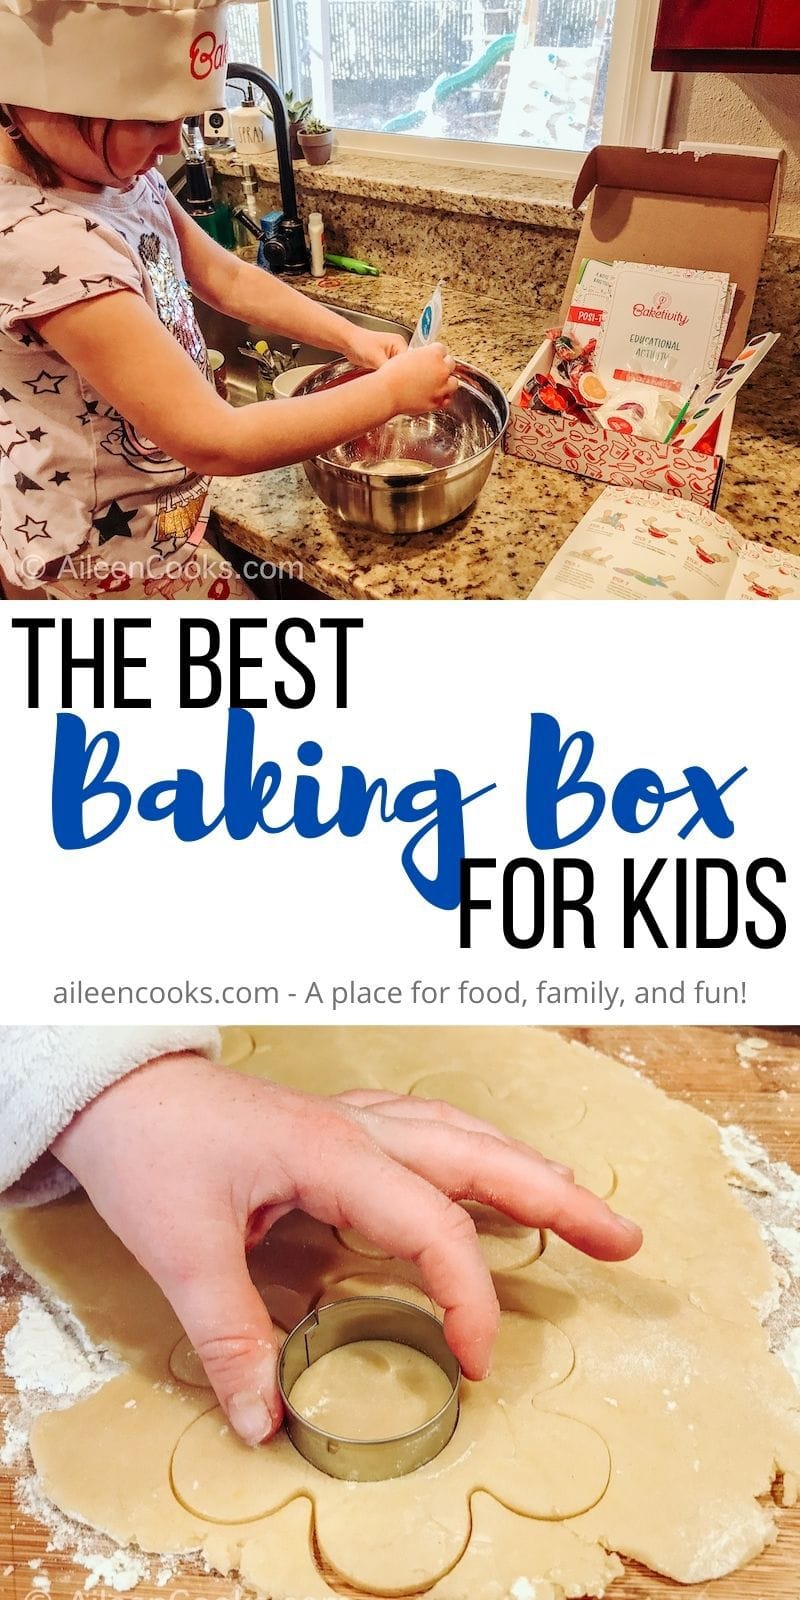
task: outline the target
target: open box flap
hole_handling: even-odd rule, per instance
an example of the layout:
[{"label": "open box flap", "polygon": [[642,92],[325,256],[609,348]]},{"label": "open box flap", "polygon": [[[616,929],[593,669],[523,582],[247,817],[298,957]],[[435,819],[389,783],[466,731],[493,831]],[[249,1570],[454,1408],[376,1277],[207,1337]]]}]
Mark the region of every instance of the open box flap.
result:
[{"label": "open box flap", "polygon": [[590,153],[579,176],[574,197],[576,207],[591,195],[561,311],[566,320],[582,261],[587,258],[627,261],[728,273],[737,286],[736,300],[722,358],[734,360],[745,345],[767,241],[774,226],[783,164],[776,158],[649,151],[602,145]]}]

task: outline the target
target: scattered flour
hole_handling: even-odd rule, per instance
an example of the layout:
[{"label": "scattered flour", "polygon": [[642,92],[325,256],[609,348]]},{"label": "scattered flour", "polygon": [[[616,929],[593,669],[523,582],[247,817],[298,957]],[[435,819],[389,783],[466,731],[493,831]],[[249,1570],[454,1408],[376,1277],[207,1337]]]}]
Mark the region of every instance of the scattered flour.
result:
[{"label": "scattered flour", "polygon": [[735,1124],[730,1124],[720,1129],[720,1141],[724,1152],[731,1164],[730,1181],[740,1187],[750,1188],[754,1193],[775,1193],[775,1185],[768,1171],[760,1171],[756,1164],[768,1165],[768,1158],[763,1148],[754,1137]]},{"label": "scattered flour", "polygon": [[8,1415],[5,1420],[5,1434],[3,1444],[0,1448],[0,1466],[9,1467],[18,1462],[23,1456],[27,1448],[28,1430],[24,1424],[13,1423]]},{"label": "scattered flour", "polygon": [[769,1334],[772,1348],[781,1358],[800,1389],[800,1175],[785,1163],[771,1161],[765,1148],[741,1127],[730,1125],[720,1129],[721,1145],[732,1166],[731,1181],[743,1188],[742,1201],[755,1218],[775,1264],[777,1281],[774,1291],[759,1308]]},{"label": "scattered flour", "polygon": [[84,1584],[84,1590],[90,1591],[100,1584],[122,1594],[131,1590],[148,1575],[148,1565],[142,1557],[129,1550],[117,1549],[112,1556],[98,1555],[85,1555],[79,1563],[89,1568],[89,1575]]},{"label": "scattered flour", "polygon": [[67,1307],[57,1302],[46,1305],[35,1295],[26,1293],[21,1296],[19,1318],[6,1337],[3,1351],[5,1372],[13,1379],[18,1393],[45,1392],[52,1398],[73,1398],[96,1388],[123,1369],[106,1351],[95,1348],[74,1316]]},{"label": "scattered flour", "polygon": [[737,1042],[735,1048],[737,1056],[742,1066],[750,1065],[771,1048],[769,1041],[758,1037],[749,1037]]},{"label": "scattered flour", "polygon": [[619,1059],[628,1065],[635,1067],[644,1066],[644,1060],[636,1055],[627,1047],[621,1047],[617,1052]]},{"label": "scattered flour", "polygon": [[13,1379],[19,1393],[45,1389],[52,1395],[75,1397],[93,1385],[94,1375],[85,1352],[59,1325],[50,1311],[31,1295],[27,1294],[22,1297],[19,1319],[7,1336],[4,1348],[5,1371]]},{"label": "scattered flour", "polygon": [[791,1228],[773,1225],[771,1233],[781,1253],[786,1259],[788,1266],[788,1270],[792,1278],[800,1278],[800,1228]]},{"label": "scattered flour", "polygon": [[529,1580],[525,1577],[521,1577],[512,1584],[510,1593],[514,1600],[535,1600],[535,1591],[533,1586]]}]

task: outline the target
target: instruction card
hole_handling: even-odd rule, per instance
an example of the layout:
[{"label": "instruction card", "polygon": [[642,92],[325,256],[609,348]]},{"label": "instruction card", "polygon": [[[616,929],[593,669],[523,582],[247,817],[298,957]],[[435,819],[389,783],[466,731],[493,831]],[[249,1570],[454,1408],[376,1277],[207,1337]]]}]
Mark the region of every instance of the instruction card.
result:
[{"label": "instruction card", "polygon": [[609,488],[602,494],[563,545],[532,592],[531,599],[731,600],[800,599],[800,558],[743,537],[723,517],[691,502],[642,490]]}]

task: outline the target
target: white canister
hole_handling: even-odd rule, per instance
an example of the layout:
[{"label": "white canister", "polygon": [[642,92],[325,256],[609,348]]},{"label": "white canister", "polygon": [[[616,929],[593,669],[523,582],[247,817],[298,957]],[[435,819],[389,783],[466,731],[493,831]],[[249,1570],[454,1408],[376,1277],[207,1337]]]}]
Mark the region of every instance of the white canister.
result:
[{"label": "white canister", "polygon": [[308,223],[308,230],[312,275],[319,277],[324,275],[325,271],[324,256],[325,248],[323,219],[321,213],[315,211],[309,214]]},{"label": "white canister", "polygon": [[230,110],[230,122],[236,151],[238,155],[249,156],[264,152],[274,147],[275,142],[272,124],[260,107],[252,103],[247,102]]}]

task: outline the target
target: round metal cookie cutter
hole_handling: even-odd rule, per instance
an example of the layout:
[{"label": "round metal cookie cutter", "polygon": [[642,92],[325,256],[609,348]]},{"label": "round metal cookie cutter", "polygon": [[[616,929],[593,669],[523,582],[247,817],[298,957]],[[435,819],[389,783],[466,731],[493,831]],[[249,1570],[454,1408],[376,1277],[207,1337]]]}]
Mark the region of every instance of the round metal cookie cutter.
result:
[{"label": "round metal cookie cutter", "polygon": [[[281,1350],[278,1367],[278,1382],[285,1410],[285,1427],[292,1444],[313,1466],[331,1477],[353,1481],[377,1481],[404,1476],[432,1460],[443,1450],[454,1433],[459,1413],[460,1365],[446,1343],[440,1323],[428,1312],[406,1302],[382,1297],[362,1297],[333,1302],[308,1314],[289,1334]],[[438,1364],[452,1385],[447,1401],[433,1418],[410,1432],[386,1439],[357,1440],[330,1434],[307,1421],[291,1404],[290,1394],[300,1374],[322,1356],[339,1347],[376,1338],[415,1348]]]}]

